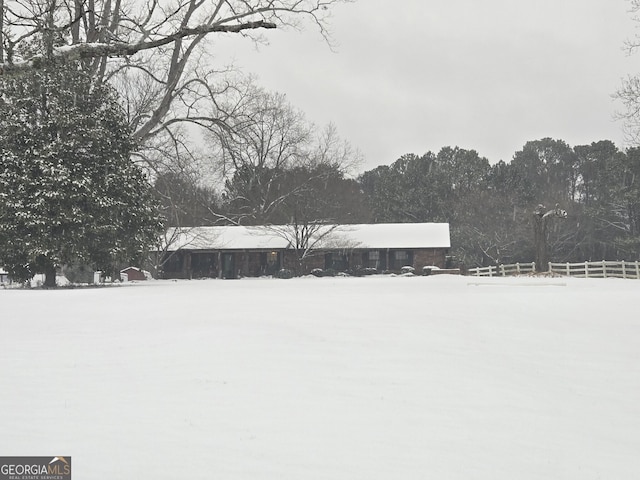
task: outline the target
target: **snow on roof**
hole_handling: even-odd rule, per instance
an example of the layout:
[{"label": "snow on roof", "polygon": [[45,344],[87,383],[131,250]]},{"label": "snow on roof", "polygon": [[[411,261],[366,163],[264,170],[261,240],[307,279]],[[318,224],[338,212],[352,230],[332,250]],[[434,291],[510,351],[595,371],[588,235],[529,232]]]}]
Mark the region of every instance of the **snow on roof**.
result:
[{"label": "snow on roof", "polygon": [[[449,223],[395,223],[389,224],[323,225],[312,236],[313,248],[338,249],[354,248],[377,249],[450,248]],[[180,249],[197,250],[211,250],[282,249],[291,248],[295,238],[292,225],[283,225],[279,226],[257,226],[253,227],[237,226],[220,226],[179,228],[170,228],[167,232],[165,241],[166,249],[173,252]]]},{"label": "snow on roof", "polygon": [[222,226],[202,226],[204,227],[176,228],[170,228],[167,232],[165,241],[170,252],[181,249],[197,250],[218,249],[282,249],[287,248],[289,242],[284,238],[277,235],[266,227]]},{"label": "snow on roof", "polygon": [[[450,248],[449,224],[445,223],[396,223],[394,224],[371,224],[347,225],[339,227],[328,237],[330,243],[335,242],[339,248],[341,242],[339,238],[343,236],[348,245],[357,248],[380,249],[391,248],[395,249],[428,248]],[[330,237],[336,237],[335,241]]]}]

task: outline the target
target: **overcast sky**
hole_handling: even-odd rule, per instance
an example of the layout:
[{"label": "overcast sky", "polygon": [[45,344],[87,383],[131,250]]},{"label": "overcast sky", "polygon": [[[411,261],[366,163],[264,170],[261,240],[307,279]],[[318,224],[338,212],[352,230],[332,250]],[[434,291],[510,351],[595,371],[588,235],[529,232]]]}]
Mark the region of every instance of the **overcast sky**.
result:
[{"label": "overcast sky", "polygon": [[291,104],[303,110],[310,121],[322,125],[333,122],[341,135],[364,154],[361,171],[394,161],[405,153],[421,154],[448,146],[474,149],[494,163],[502,159],[508,161],[527,141],[548,137],[563,140],[573,146],[608,139],[625,148],[621,123],[612,117],[621,108],[612,97],[624,76],[640,71],[640,55],[629,57],[623,49],[624,41],[635,34],[627,0],[361,0],[333,8],[332,37],[336,45],[332,52],[315,29],[268,31],[269,45],[256,50],[251,43],[239,37],[223,45],[234,54],[236,65],[258,76],[258,83],[269,90],[287,94]]}]

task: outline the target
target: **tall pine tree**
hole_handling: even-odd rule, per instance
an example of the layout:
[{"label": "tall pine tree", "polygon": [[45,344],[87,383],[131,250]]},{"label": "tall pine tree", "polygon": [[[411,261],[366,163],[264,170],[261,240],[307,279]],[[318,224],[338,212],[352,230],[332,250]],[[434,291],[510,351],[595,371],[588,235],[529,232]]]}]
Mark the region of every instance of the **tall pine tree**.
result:
[{"label": "tall pine tree", "polygon": [[36,273],[46,273],[45,286],[55,286],[55,270],[57,266],[74,261],[89,263],[100,269],[108,269],[137,257],[157,239],[160,223],[150,186],[143,172],[130,160],[134,145],[123,113],[112,90],[103,84],[96,84],[74,64],[56,62],[39,71],[33,71],[21,76],[0,77],[0,265],[5,266],[15,280],[26,280]]}]

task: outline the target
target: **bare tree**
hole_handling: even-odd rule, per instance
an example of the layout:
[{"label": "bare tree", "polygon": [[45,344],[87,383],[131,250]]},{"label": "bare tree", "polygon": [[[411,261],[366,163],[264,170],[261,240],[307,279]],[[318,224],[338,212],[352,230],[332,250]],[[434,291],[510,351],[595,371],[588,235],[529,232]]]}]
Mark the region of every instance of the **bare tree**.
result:
[{"label": "bare tree", "polygon": [[[624,104],[624,112],[619,112],[618,116],[624,123],[625,132],[628,138],[629,143],[636,145],[640,144],[640,78],[636,75],[630,75],[622,81],[622,84],[614,95]],[[636,34],[634,38],[628,39],[625,43],[625,47],[629,55],[634,54],[640,47],[640,35]],[[630,0],[630,12],[634,21],[640,22],[640,0]]]},{"label": "bare tree", "polygon": [[5,43],[4,36],[4,17],[5,19],[4,10],[4,0],[0,0],[0,64],[4,64],[4,47]]},{"label": "bare tree", "polygon": [[234,112],[228,102],[224,107],[219,99],[237,87],[224,76],[224,71],[211,68],[211,55],[214,45],[208,39],[214,35],[239,34],[255,41],[265,41],[260,32],[279,27],[297,27],[310,20],[328,40],[327,22],[333,5],[353,0],[214,0],[26,0],[0,0],[2,15],[0,22],[0,75],[14,74],[37,68],[54,58],[78,61],[99,81],[115,82],[123,87],[136,139],[143,144],[152,137],[172,131],[177,124],[191,123],[207,128],[223,126]]},{"label": "bare tree", "polygon": [[288,242],[289,246],[294,252],[296,257],[295,274],[299,275],[303,273],[306,259],[313,255],[319,247],[328,245],[335,232],[340,228],[338,225],[330,225],[320,222],[306,221],[308,222],[296,222],[286,225],[269,225],[264,228]]},{"label": "bare tree", "polygon": [[[322,202],[314,193],[327,188],[328,182],[350,170],[359,160],[359,153],[351,149],[349,143],[340,139],[334,126],[330,125],[316,133],[316,127],[307,121],[302,113],[291,106],[282,94],[266,92],[255,87],[228,123],[229,128],[219,128],[211,138],[214,162],[218,162],[217,170],[223,174],[229,216],[236,218],[238,223],[259,224],[290,223],[300,208],[289,208],[307,206],[309,198],[319,207]],[[317,222],[321,219],[326,220],[325,216],[315,207],[313,217],[305,215],[305,221]]]}]

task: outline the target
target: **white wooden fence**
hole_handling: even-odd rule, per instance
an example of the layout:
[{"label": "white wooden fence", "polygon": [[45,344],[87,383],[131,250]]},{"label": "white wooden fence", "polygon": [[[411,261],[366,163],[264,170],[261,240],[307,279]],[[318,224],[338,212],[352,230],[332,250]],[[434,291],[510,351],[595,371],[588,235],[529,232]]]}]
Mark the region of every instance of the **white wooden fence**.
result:
[{"label": "white wooden fence", "polygon": [[572,263],[549,263],[549,271],[555,273],[567,276],[571,276],[587,278],[606,278],[610,277],[623,278],[640,279],[640,262],[610,261],[600,261],[596,262]]},{"label": "white wooden fence", "polygon": [[478,276],[487,276],[491,277],[496,276],[502,276],[517,275],[527,273],[535,272],[535,262],[530,263],[520,263],[505,265],[501,264],[496,266],[481,267],[473,268],[468,270],[469,275]]},{"label": "white wooden fence", "polygon": [[[549,272],[566,276],[570,276],[588,278],[621,278],[640,279],[640,262],[610,261],[599,261],[597,262],[569,263],[549,263]],[[535,263],[521,263],[473,268],[468,270],[468,274],[474,276],[490,276],[488,277],[516,275],[536,272]]]}]

